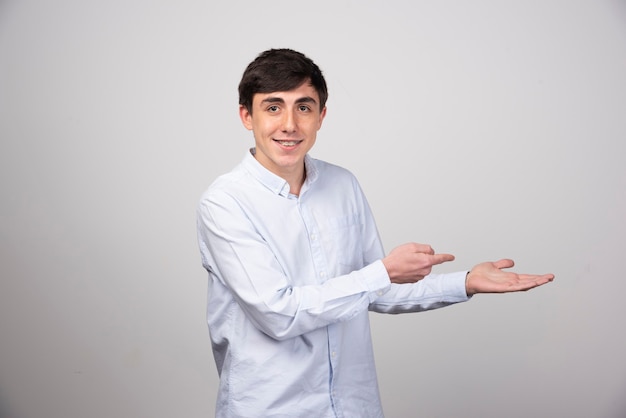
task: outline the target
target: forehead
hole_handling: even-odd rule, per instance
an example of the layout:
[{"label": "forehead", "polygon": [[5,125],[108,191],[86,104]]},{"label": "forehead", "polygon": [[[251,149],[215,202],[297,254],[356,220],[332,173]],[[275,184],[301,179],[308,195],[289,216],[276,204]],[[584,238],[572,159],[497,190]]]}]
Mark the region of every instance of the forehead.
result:
[{"label": "forehead", "polygon": [[261,104],[267,101],[275,101],[287,103],[293,103],[302,102],[303,100],[310,101],[314,101],[315,103],[319,103],[319,95],[315,88],[307,81],[294,89],[285,91],[279,91],[267,93],[256,93],[253,97],[253,106]]}]

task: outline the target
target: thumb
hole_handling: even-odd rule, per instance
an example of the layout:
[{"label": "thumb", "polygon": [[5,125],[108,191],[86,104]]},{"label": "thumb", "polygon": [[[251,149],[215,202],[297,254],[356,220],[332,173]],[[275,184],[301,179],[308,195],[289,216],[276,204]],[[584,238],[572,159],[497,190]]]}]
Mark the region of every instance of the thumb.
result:
[{"label": "thumb", "polygon": [[510,268],[514,266],[514,261],[510,259],[501,259],[493,263],[496,268],[501,269]]}]

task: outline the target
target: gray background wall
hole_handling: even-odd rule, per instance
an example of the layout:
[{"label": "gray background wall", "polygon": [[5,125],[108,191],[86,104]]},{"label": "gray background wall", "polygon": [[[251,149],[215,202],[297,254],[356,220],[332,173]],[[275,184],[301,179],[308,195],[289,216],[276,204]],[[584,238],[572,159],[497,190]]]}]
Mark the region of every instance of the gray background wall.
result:
[{"label": "gray background wall", "polygon": [[253,140],[237,119],[236,85],[247,62],[268,47],[291,47],[309,54],[325,71],[330,87],[329,113],[312,155],[346,166],[358,175],[373,207],[387,250],[408,240],[431,243],[438,251],[456,253],[456,262],[437,268],[438,272],[465,269],[481,261],[511,256],[521,272],[555,272],[558,281],[529,293],[499,296],[481,295],[466,304],[417,315],[371,316],[382,395],[388,417],[626,417],[626,349],[623,263],[626,246],[626,168],[624,162],[626,119],[626,3],[622,1],[406,1],[234,2],[139,0],[80,1],[4,0],[0,4],[0,416],[4,418],[67,417],[207,417],[213,414],[217,379],[204,318],[206,281],[195,242],[195,207],[200,194],[214,178],[238,162]]}]

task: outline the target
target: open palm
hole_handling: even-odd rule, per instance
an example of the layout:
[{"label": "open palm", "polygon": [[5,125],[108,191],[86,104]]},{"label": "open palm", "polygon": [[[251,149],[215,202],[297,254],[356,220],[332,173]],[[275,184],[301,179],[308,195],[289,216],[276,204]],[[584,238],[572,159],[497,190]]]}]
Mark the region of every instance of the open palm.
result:
[{"label": "open palm", "polygon": [[478,264],[468,273],[466,281],[466,288],[468,296],[478,293],[502,293],[524,291],[537,287],[552,281],[554,278],[554,274],[533,275],[535,274],[520,274],[501,270],[515,266],[513,260],[507,259],[502,259],[495,262],[486,262]]}]

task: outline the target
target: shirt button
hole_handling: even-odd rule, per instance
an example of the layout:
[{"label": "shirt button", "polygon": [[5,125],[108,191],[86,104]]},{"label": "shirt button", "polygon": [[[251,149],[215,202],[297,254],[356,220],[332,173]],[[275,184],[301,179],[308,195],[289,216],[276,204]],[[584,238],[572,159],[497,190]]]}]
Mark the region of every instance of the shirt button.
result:
[{"label": "shirt button", "polygon": [[311,240],[314,241],[316,240],[316,236],[315,234],[311,234],[310,237]]},{"label": "shirt button", "polygon": [[321,272],[320,273],[320,277],[322,278],[326,277],[326,273],[323,271]]}]

